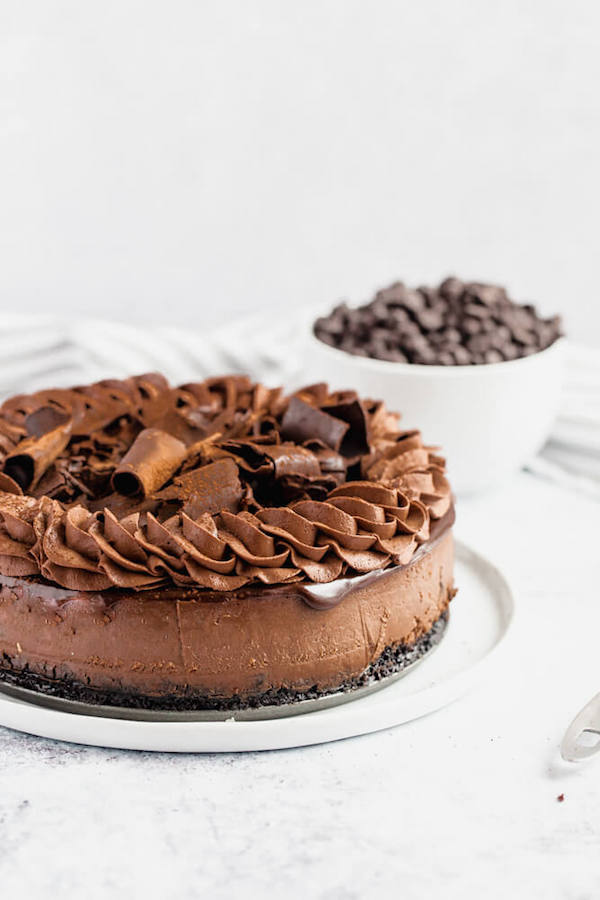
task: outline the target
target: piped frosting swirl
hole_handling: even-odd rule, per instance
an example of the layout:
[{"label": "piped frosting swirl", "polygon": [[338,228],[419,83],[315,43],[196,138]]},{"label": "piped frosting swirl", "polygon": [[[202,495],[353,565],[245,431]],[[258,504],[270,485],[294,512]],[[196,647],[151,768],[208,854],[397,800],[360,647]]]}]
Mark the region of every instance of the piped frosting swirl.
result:
[{"label": "piped frosting swirl", "polygon": [[296,581],[322,583],[409,562],[420,545],[429,540],[431,523],[445,516],[451,505],[451,491],[445,476],[445,461],[413,431],[403,431],[381,402],[362,400],[353,391],[331,393],[324,383],[307,387],[289,397],[239,375],[172,387],[161,375],[152,374],[65,390],[50,390],[11,398],[0,407],[0,573],[12,576],[40,576],[63,587],[84,592],[114,587],[141,590],[171,583],[220,591],[234,590],[252,582],[278,584]]}]

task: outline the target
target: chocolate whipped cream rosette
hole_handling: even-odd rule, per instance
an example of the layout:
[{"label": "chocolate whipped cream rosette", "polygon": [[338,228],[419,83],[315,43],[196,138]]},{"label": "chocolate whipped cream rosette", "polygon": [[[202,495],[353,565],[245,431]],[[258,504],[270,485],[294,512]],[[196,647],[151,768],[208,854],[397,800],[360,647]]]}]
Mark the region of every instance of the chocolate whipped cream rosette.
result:
[{"label": "chocolate whipped cream rosette", "polygon": [[418,422],[428,440],[444,445],[454,486],[461,493],[493,486],[512,474],[543,445],[556,414],[562,379],[563,340],[560,316],[542,317],[533,305],[514,302],[503,287],[450,277],[434,287],[410,288],[399,282],[377,292],[372,302],[353,308],[343,303],[315,321],[308,337],[309,361],[317,376],[326,378],[333,386],[353,382],[364,394],[381,396],[390,406],[402,409],[407,428]]},{"label": "chocolate whipped cream rosette", "polygon": [[288,702],[359,686],[419,659],[440,637],[453,593],[452,496],[441,454],[424,443],[418,430],[404,429],[381,401],[363,399],[355,390],[333,391],[320,382],[289,395],[235,375],[172,388],[161,375],[151,375],[14,397],[0,406],[0,681],[69,699],[163,709],[230,708]]}]

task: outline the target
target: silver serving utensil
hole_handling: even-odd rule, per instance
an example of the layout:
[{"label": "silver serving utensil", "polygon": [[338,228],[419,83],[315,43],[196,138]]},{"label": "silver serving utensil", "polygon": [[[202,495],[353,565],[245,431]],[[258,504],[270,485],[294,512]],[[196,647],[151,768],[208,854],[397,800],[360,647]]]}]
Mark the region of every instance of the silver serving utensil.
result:
[{"label": "silver serving utensil", "polygon": [[571,762],[578,762],[588,758],[600,751],[600,694],[597,694],[576,716],[565,733],[561,745],[561,754],[564,760]]}]

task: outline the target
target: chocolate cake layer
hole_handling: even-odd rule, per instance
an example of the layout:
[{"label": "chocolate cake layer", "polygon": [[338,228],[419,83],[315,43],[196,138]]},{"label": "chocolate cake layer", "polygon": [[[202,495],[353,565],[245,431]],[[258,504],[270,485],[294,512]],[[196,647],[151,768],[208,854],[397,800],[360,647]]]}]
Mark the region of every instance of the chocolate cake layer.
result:
[{"label": "chocolate cake layer", "polygon": [[[46,698],[98,706],[103,712],[108,706],[120,711],[125,708],[155,712],[195,712],[218,711],[235,712],[300,703],[342,693],[348,693],[403,672],[419,661],[439,644],[444,635],[449,613],[444,612],[429,631],[409,646],[401,644],[387,647],[378,659],[372,663],[359,675],[346,680],[336,688],[320,688],[316,685],[301,691],[283,688],[269,690],[260,694],[245,698],[234,696],[228,698],[206,697],[189,693],[159,697],[136,694],[119,694],[113,691],[106,692],[66,679],[53,679],[27,672],[8,670],[0,670],[0,691],[3,683],[10,696],[30,700],[29,692],[34,691]],[[28,695],[20,693],[24,689]],[[39,698],[41,705],[46,704]]]},{"label": "chocolate cake layer", "polygon": [[[115,589],[95,593],[67,590],[29,578],[0,578],[0,677],[25,686],[53,687],[56,694],[81,699],[83,690],[96,694],[100,703],[171,708],[232,707],[262,702],[285,702],[359,683],[361,678],[382,660],[396,672],[405,658],[431,634],[453,595],[453,538],[448,530],[408,564],[373,572],[338,584],[344,600],[331,606],[332,585],[287,584],[271,586],[250,585],[228,593],[170,587],[142,593]],[[310,608],[307,599],[318,602],[320,590],[327,593],[327,609]]]}]

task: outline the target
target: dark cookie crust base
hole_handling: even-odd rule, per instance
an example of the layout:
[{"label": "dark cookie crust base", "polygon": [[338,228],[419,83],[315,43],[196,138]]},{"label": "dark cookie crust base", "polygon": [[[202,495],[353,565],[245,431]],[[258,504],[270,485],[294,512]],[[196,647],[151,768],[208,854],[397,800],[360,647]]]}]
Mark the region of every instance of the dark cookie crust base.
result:
[{"label": "dark cookie crust base", "polygon": [[[348,692],[402,671],[419,660],[439,643],[444,633],[449,613],[444,612],[429,631],[410,646],[400,645],[386,647],[380,657],[372,663],[360,675],[346,681],[336,688],[320,689],[316,685],[305,691],[295,691],[283,688],[277,690],[273,689],[255,696],[243,699],[238,696],[227,698],[218,698],[186,694],[156,697],[113,691],[104,691],[67,679],[55,680],[41,676],[25,669],[0,668],[0,681],[50,696],[84,703],[152,710],[221,710],[228,711],[286,704],[317,698],[341,691]],[[10,659],[5,655],[3,665],[10,664]]]}]

